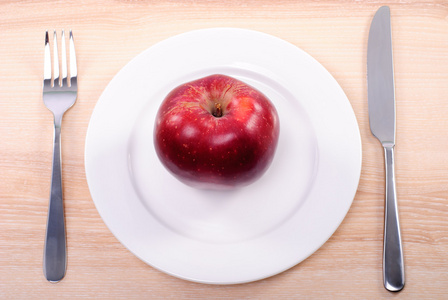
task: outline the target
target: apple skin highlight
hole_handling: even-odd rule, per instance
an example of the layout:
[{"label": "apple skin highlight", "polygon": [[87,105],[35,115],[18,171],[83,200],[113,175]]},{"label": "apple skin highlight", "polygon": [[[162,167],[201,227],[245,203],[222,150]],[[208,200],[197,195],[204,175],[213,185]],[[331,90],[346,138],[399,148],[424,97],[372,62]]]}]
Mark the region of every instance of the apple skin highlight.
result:
[{"label": "apple skin highlight", "polygon": [[254,88],[232,77],[216,74],[183,84],[177,87],[168,94],[161,105],[156,117],[154,132],[154,143],[156,152],[163,165],[179,180],[192,187],[204,189],[229,189],[247,185],[255,181],[263,175],[273,160],[279,137],[279,119],[276,109],[266,96]]}]

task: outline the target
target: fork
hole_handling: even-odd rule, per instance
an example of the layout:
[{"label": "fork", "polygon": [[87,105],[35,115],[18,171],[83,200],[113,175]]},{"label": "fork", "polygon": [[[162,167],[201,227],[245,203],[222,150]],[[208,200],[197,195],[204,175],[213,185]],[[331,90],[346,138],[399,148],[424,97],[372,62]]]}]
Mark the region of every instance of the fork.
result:
[{"label": "fork", "polygon": [[53,84],[52,81],[52,68],[48,29],[45,34],[44,80],[43,81],[43,101],[46,107],[53,113],[54,119],[54,141],[51,189],[49,203],[47,225],[45,239],[43,263],[43,271],[47,280],[51,282],[58,282],[65,276],[67,256],[66,252],[66,235],[63,202],[62,176],[61,159],[61,128],[62,118],[65,112],[74,104],[77,97],[77,68],[73,37],[71,30],[69,41],[70,79],[68,76],[65,32],[62,29],[62,79],[59,75],[59,65],[56,29],[54,32],[53,45],[54,49],[53,54]]}]

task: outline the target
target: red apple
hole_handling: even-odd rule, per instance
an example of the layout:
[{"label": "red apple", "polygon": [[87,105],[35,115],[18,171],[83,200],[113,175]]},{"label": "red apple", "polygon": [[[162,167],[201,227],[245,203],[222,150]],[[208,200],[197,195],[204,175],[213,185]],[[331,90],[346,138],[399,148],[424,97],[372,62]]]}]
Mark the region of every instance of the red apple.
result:
[{"label": "red apple", "polygon": [[256,180],[267,170],[274,157],[279,135],[279,120],[275,107],[260,91],[234,78],[223,75],[212,75],[207,77],[183,84],[177,87],[168,94],[161,105],[157,114],[154,132],[154,141],[156,153],[163,164],[171,173],[181,181],[193,187],[209,189],[227,189],[246,185]]}]

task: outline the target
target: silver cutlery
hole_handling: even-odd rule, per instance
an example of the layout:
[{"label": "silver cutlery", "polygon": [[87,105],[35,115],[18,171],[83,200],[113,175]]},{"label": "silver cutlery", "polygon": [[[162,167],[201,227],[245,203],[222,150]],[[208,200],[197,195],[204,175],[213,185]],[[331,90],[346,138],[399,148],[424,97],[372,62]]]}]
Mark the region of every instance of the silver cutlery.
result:
[{"label": "silver cutlery", "polygon": [[65,33],[66,32],[62,31],[62,51],[61,55],[62,61],[62,77],[59,76],[60,70],[59,63],[56,31],[54,31],[53,44],[53,73],[52,70],[51,55],[48,30],[45,32],[45,40],[44,74],[43,89],[43,101],[46,107],[53,113],[54,119],[54,142],[51,187],[44,251],[43,264],[43,269],[46,279],[51,282],[58,282],[65,276],[66,270],[67,253],[66,248],[66,235],[63,202],[62,176],[61,159],[61,126],[64,113],[74,104],[77,97],[77,68],[73,37],[72,33],[70,30],[69,45],[69,70],[67,64],[67,57]]},{"label": "silver cutlery", "polygon": [[381,143],[384,149],[386,185],[385,194],[383,262],[383,279],[385,288],[390,291],[399,291],[403,288],[405,283],[403,255],[397,203],[394,163],[395,129],[396,125],[395,108],[394,78],[391,35],[390,10],[388,6],[382,6],[376,13],[371,24],[368,41],[367,64],[368,102],[370,128],[372,133]]}]

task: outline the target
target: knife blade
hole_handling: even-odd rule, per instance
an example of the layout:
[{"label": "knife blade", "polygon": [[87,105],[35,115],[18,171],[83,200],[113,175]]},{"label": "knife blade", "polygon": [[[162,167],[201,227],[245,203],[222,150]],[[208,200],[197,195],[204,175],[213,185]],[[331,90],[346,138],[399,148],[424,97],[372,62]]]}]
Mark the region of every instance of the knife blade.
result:
[{"label": "knife blade", "polygon": [[367,77],[369,121],[372,134],[380,141],[384,149],[386,186],[385,194],[383,257],[383,277],[384,285],[387,290],[396,292],[402,290],[405,283],[403,254],[399,221],[395,179],[394,162],[395,130],[396,125],[394,79],[390,11],[389,6],[383,6],[378,9],[372,21],[369,33],[367,56]]}]

